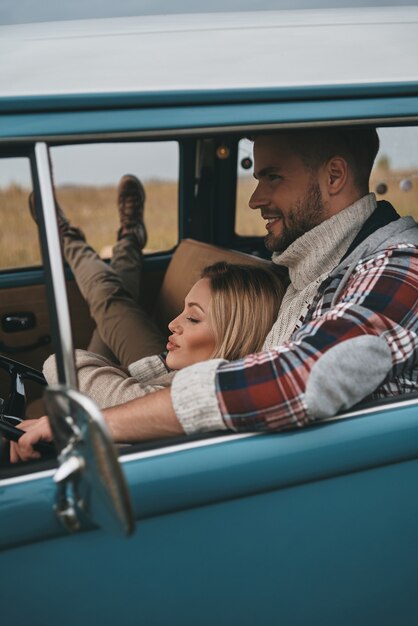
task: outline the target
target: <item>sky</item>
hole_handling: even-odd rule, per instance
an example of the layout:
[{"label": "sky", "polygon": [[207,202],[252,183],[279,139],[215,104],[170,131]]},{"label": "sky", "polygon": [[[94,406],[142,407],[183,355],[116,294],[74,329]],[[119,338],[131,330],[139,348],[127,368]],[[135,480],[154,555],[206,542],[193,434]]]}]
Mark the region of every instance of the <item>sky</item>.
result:
[{"label": "sky", "polygon": [[[125,17],[123,16],[208,12],[223,11],[272,10],[277,9],[314,8],[370,6],[394,6],[393,0],[213,0],[209,2],[200,0],[35,0],[0,0],[0,25],[60,20],[106,17]],[[417,0],[403,0],[398,4],[407,5],[415,5]]]}]

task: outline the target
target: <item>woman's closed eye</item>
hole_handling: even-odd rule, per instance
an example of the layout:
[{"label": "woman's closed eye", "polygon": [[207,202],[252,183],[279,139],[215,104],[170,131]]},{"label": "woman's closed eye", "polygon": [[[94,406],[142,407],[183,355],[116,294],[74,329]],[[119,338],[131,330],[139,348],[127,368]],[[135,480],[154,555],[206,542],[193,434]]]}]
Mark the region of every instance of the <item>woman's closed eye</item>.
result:
[{"label": "woman's closed eye", "polygon": [[187,316],[186,319],[192,323],[195,324],[200,322],[200,320],[192,317],[191,316]]}]

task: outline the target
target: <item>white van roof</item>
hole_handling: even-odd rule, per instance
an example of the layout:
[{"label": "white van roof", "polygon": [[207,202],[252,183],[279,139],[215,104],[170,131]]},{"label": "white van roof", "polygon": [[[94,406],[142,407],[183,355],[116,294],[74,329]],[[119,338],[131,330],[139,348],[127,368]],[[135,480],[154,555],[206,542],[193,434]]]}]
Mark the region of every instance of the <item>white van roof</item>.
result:
[{"label": "white van roof", "polygon": [[404,7],[304,10],[286,11],[133,17],[125,18],[85,20],[5,26],[0,27],[0,97],[92,93],[152,93],[164,91],[240,90],[279,87],[354,85],[389,83],[418,82],[418,7]]}]

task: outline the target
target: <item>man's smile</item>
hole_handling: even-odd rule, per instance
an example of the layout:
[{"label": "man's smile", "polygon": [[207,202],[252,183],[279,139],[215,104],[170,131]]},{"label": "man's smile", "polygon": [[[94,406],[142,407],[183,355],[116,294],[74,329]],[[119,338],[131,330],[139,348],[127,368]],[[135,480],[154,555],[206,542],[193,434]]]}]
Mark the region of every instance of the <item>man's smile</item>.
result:
[{"label": "man's smile", "polygon": [[263,219],[266,220],[266,228],[269,232],[273,227],[274,225],[283,219],[281,215],[268,215],[262,214]]}]

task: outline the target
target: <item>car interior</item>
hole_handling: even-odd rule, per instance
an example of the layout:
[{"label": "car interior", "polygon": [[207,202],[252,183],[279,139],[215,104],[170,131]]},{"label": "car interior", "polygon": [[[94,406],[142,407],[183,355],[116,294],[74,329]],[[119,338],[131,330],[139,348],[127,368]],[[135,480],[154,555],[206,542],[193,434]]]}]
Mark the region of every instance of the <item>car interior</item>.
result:
[{"label": "car interior", "polygon": [[[252,175],[252,141],[246,137],[227,134],[140,142],[136,137],[84,143],[77,142],[51,143],[49,147],[57,197],[71,223],[81,227],[91,244],[103,258],[110,258],[117,228],[116,189],[118,178],[129,172],[140,177],[144,184],[147,196],[145,214],[148,236],[141,287],[141,303],[164,333],[168,323],[181,309],[184,298],[204,267],[219,260],[254,264],[267,262],[268,255],[263,245],[264,225],[255,211],[248,210],[248,199],[255,185]],[[0,210],[4,227],[1,233],[0,275],[2,294],[0,302],[0,396],[3,400],[2,414],[33,418],[44,414],[42,364],[54,348],[37,227],[28,210],[28,197],[33,187],[33,145],[18,147],[0,152]],[[418,186],[417,127],[397,127],[380,129],[381,146],[372,175],[371,188],[379,199],[390,200],[401,215],[418,216]],[[86,348],[95,325],[67,266],[66,275],[74,348]],[[47,448],[43,460],[31,462],[32,469],[50,467],[57,463]],[[135,445],[135,450],[173,445],[172,439]],[[2,475],[18,475],[28,469],[6,467],[1,468]],[[25,364],[25,369],[13,362]]]}]

